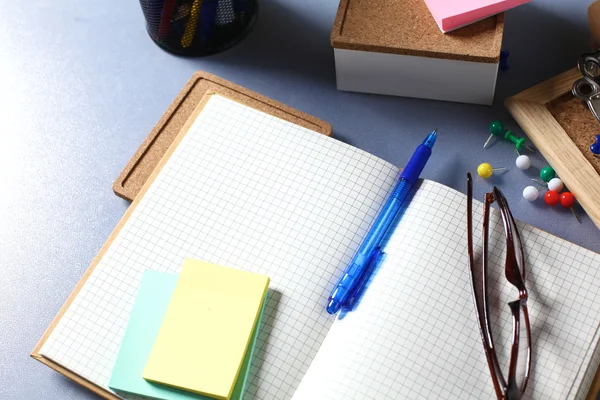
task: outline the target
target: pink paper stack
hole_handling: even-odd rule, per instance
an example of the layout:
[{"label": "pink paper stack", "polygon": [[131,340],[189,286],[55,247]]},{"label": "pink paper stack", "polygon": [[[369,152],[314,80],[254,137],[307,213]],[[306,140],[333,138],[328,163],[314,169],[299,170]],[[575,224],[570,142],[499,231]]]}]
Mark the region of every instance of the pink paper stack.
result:
[{"label": "pink paper stack", "polygon": [[470,24],[488,17],[505,11],[531,1],[532,0],[425,0],[426,4],[442,32],[448,32]]}]

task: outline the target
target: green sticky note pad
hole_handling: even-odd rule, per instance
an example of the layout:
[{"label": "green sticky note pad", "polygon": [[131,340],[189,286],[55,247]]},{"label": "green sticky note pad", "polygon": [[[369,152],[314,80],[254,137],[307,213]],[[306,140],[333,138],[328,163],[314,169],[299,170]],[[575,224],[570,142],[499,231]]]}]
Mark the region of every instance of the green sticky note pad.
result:
[{"label": "green sticky note pad", "polygon": [[[195,400],[202,399],[211,400],[208,397],[147,381],[142,378],[142,374],[160,329],[170,301],[178,280],[178,275],[164,273],[148,270],[144,274],[129,320],[109,383],[109,387],[114,390],[148,397],[160,400]],[[261,314],[255,328],[231,397],[232,400],[241,400],[244,391],[262,315],[266,301],[266,296],[263,301]]]}]

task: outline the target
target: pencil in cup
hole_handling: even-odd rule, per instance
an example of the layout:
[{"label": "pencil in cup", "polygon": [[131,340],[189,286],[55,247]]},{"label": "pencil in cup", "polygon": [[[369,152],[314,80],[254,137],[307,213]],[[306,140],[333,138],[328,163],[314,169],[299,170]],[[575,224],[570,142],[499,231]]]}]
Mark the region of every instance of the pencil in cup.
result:
[{"label": "pencil in cup", "polygon": [[201,12],[203,0],[194,0],[190,13],[189,19],[188,19],[181,42],[182,47],[186,48],[191,46],[193,42],[194,37],[196,33],[198,22]]},{"label": "pencil in cup", "polygon": [[147,26],[148,30],[152,37],[157,38],[160,36],[162,17],[165,12],[166,3],[171,2],[175,2],[175,0],[169,0],[165,1],[161,0],[140,0],[141,7]]},{"label": "pencil in cup", "polygon": [[204,0],[200,18],[200,27],[202,34],[202,38],[205,40],[209,40],[212,35],[214,28],[217,12],[219,1],[215,0]]},{"label": "pencil in cup", "polygon": [[159,27],[159,37],[164,38],[169,34],[172,21],[175,9],[175,0],[165,0],[161,15]]}]

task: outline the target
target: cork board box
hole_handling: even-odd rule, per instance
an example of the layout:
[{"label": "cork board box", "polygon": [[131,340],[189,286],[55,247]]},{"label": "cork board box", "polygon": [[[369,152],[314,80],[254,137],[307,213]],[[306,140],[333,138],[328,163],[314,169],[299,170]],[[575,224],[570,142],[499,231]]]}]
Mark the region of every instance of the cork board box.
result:
[{"label": "cork board box", "polygon": [[504,27],[504,13],[475,23],[447,34],[441,32],[423,0],[341,0],[331,35],[331,42],[334,48],[338,89],[354,91],[483,104],[492,104],[494,94]]},{"label": "cork board box", "polygon": [[600,171],[600,158],[594,156],[588,147],[595,141],[595,136],[600,133],[600,126],[585,104],[571,94],[572,84],[582,76],[576,67],[549,80],[522,92],[506,100],[505,104],[509,111],[576,198],[598,228],[600,228]]},{"label": "cork board box", "polygon": [[206,72],[196,72],[186,84],[123,170],[113,185],[113,191],[119,196],[130,201],[134,199],[188,119],[201,101],[207,92],[217,93],[245,105],[325,135],[331,136],[332,128],[330,124],[245,88]]}]

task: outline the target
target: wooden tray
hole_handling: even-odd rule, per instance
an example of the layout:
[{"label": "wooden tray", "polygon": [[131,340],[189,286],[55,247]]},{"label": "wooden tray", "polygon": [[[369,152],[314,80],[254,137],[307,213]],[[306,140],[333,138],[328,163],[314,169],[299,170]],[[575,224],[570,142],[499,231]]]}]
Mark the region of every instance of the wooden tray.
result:
[{"label": "wooden tray", "polygon": [[181,91],[123,170],[113,185],[113,191],[119,196],[130,201],[134,199],[194,110],[208,91],[222,95],[243,104],[298,125],[328,136],[332,134],[331,124],[297,110],[245,88],[206,72],[196,72]]},{"label": "wooden tray", "polygon": [[578,69],[574,68],[538,85],[524,91],[506,100],[505,104],[512,115],[570,190],[598,228],[600,228],[600,158],[594,156],[588,147],[595,141],[595,136],[600,133],[600,126],[585,104],[571,94],[572,85],[581,75]]}]

